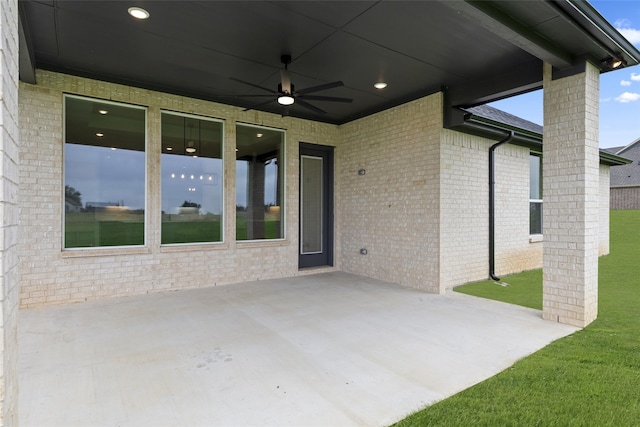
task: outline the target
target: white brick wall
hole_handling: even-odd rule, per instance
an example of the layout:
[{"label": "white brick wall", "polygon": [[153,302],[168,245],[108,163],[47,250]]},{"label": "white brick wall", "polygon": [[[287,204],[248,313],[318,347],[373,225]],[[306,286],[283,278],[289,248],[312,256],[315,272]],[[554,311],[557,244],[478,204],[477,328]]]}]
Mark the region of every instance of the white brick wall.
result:
[{"label": "white brick wall", "polygon": [[[339,147],[344,168],[339,171],[342,184],[343,228],[343,270],[436,292],[470,281],[488,278],[488,149],[495,141],[441,129],[441,95],[437,94],[343,126],[342,142]],[[496,273],[506,274],[542,266],[542,243],[529,243],[529,149],[506,144],[496,150]],[[367,248],[368,256],[359,255],[359,248]],[[366,176],[357,175],[358,169],[366,169]]]},{"label": "white brick wall", "polygon": [[[343,225],[341,236],[342,244],[342,268],[346,271],[440,293],[439,274],[439,147],[442,128],[441,95],[436,94],[341,126],[341,140],[337,153],[341,163],[336,173],[342,183],[340,191],[340,208]],[[368,250],[367,256],[359,253],[361,247]],[[365,175],[358,175],[359,169],[365,169]]]},{"label": "white brick wall", "polygon": [[[489,223],[488,200],[489,195],[488,166],[488,149],[498,141],[480,138],[445,130],[443,137],[441,211],[442,227],[442,269],[441,278],[442,286],[448,288],[470,281],[488,278]],[[529,149],[513,145],[502,145],[495,150],[495,269],[498,276],[540,267],[542,262],[542,250],[541,243],[529,243]]]},{"label": "white brick wall", "polygon": [[18,186],[19,180],[18,125],[18,3],[13,0],[2,0],[0,4],[0,171],[0,256],[1,264],[0,275],[0,352],[2,356],[0,362],[0,425],[12,426],[17,424],[18,389],[16,367],[18,353],[17,336],[17,318],[19,291],[18,262]]},{"label": "white brick wall", "polygon": [[460,133],[446,130],[443,134],[441,164],[442,168],[441,181],[441,252],[442,268],[440,278],[445,288],[469,281],[488,277],[488,172],[488,151],[492,141]]}]

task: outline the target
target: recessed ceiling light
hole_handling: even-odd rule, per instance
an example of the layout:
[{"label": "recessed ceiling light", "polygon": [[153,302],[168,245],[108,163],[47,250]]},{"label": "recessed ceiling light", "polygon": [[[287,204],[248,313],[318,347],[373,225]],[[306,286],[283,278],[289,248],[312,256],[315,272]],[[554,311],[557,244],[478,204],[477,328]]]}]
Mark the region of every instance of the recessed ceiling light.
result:
[{"label": "recessed ceiling light", "polygon": [[101,109],[97,111],[102,115],[106,115],[108,112],[109,111],[105,109]]},{"label": "recessed ceiling light", "polygon": [[383,82],[378,82],[374,84],[374,87],[377,89],[383,89],[387,87],[387,83]]},{"label": "recessed ceiling light", "polygon": [[257,133],[256,137],[257,136],[259,138],[263,137],[263,134],[261,133]]},{"label": "recessed ceiling light", "polygon": [[128,13],[133,17],[141,20],[148,19],[150,15],[148,11],[139,7],[131,7],[128,9]]},{"label": "recessed ceiling light", "polygon": [[103,133],[99,132],[95,134],[97,135],[95,136],[99,137],[103,137],[104,135]]},{"label": "recessed ceiling light", "polygon": [[174,149],[171,147],[166,147],[166,151],[171,151]]}]

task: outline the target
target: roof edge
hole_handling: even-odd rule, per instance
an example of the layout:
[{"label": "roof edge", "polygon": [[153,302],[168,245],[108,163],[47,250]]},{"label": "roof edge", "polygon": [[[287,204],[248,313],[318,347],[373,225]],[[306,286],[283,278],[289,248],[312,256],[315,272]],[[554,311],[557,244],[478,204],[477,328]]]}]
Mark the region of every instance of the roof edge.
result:
[{"label": "roof edge", "polygon": [[589,33],[604,46],[612,50],[612,53],[621,54],[626,63],[625,66],[632,66],[640,64],[640,51],[628,40],[606,19],[590,4],[586,1],[582,0],[554,0],[553,3],[558,7],[562,9],[574,19],[582,27],[585,32]]},{"label": "roof edge", "polygon": [[[542,151],[542,135],[494,121],[474,115],[470,113],[466,113],[463,120],[449,126],[445,126],[445,128],[460,132],[482,137],[495,140],[500,140],[508,136],[510,131],[515,132],[510,144],[526,147],[536,151]],[[464,112],[464,110],[458,109],[460,111]]]},{"label": "roof edge", "polygon": [[[445,128],[490,139],[498,140],[502,139],[508,135],[511,130],[514,134],[511,144],[528,148],[534,151],[542,152],[543,142],[543,135],[538,133],[519,128],[468,113],[466,113],[463,120],[454,125],[449,126]],[[599,163],[604,165],[613,166],[617,166],[632,163],[632,160],[599,149]],[[461,108],[456,110],[464,112]]]},{"label": "roof edge", "polygon": [[619,166],[629,164],[633,162],[632,160],[607,152],[603,150],[599,150],[600,163],[611,166]]},{"label": "roof edge", "polygon": [[637,139],[627,145],[623,147],[614,154],[618,155],[631,148],[635,145],[639,143],[640,143],[640,138]]}]

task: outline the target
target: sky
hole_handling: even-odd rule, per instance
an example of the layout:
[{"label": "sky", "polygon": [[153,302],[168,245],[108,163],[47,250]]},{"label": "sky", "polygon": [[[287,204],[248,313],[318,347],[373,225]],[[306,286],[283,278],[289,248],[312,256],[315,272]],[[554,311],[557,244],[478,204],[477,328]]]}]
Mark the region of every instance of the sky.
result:
[{"label": "sky", "polygon": [[[640,138],[640,66],[628,67],[602,74],[600,80],[600,136],[599,140],[600,148],[605,148],[625,146]],[[640,48],[640,0],[593,0],[588,2],[639,50]],[[494,107],[541,125],[543,125],[542,90],[488,104]]]}]

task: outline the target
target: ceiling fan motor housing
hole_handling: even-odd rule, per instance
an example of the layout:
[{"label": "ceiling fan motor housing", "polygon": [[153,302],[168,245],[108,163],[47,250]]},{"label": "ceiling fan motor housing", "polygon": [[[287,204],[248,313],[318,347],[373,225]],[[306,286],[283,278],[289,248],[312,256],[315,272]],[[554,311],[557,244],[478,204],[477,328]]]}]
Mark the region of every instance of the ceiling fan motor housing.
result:
[{"label": "ceiling fan motor housing", "polygon": [[290,86],[290,92],[284,91],[282,87],[282,83],[279,83],[278,86],[278,93],[280,94],[284,94],[293,96],[295,90],[294,89],[294,84],[291,83]]},{"label": "ceiling fan motor housing", "polygon": [[285,54],[283,55],[281,55],[281,61],[284,65],[285,63],[285,69],[288,64],[291,63],[292,60],[291,55]]}]

